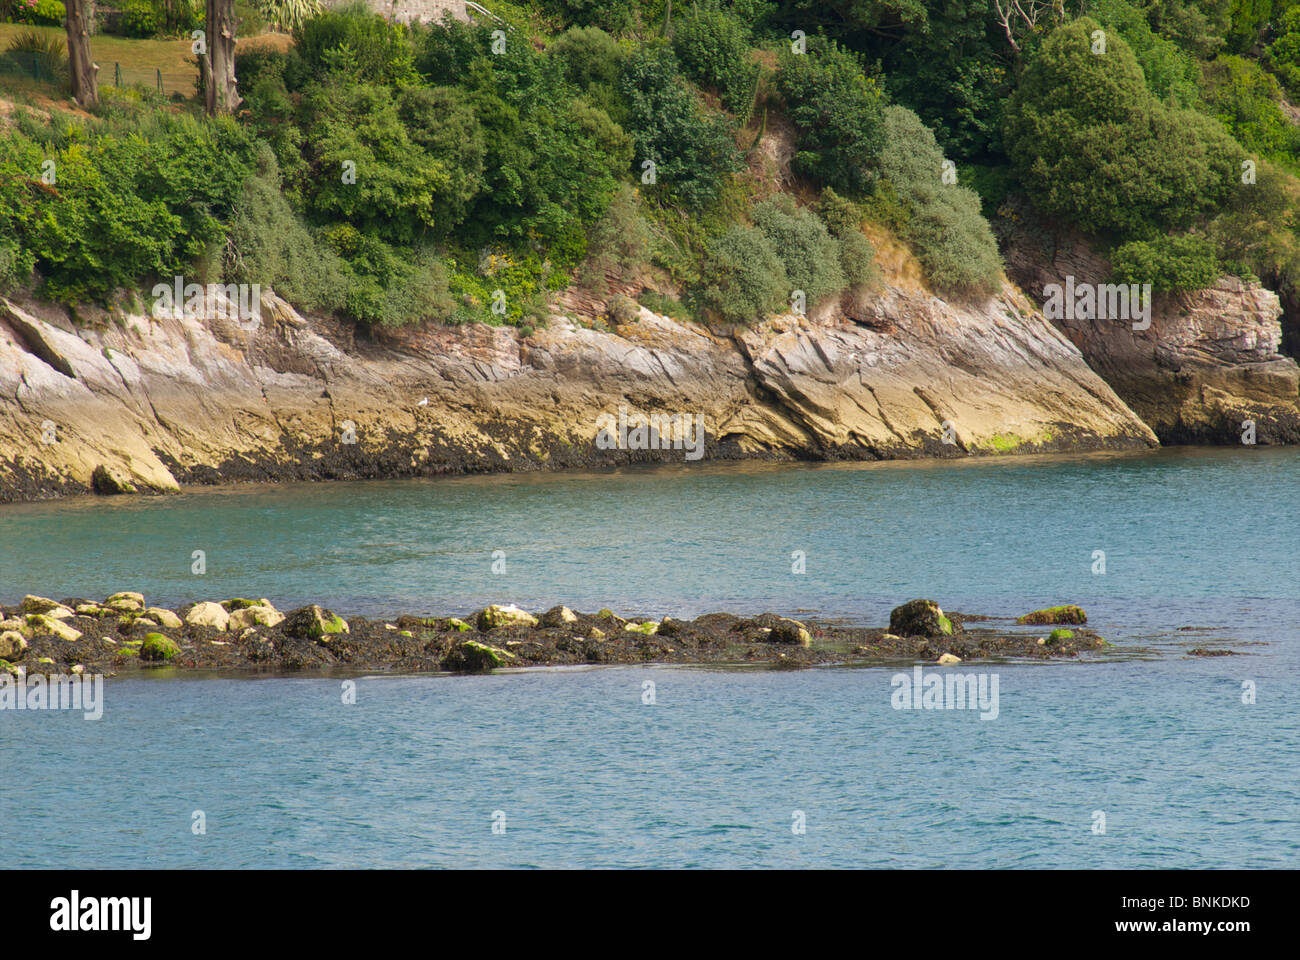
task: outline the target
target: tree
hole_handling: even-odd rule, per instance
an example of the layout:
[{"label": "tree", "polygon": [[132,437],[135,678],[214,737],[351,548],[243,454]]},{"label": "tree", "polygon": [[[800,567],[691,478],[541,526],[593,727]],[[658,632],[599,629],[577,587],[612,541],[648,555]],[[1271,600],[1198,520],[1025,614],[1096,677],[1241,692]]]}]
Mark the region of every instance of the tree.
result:
[{"label": "tree", "polygon": [[86,11],[87,0],[68,0],[66,8],[66,27],[69,56],[69,70],[74,98],[83,109],[95,105],[98,101],[97,78],[98,66],[91,59],[89,41],[89,18]]},{"label": "tree", "polygon": [[203,76],[205,83],[205,104],[208,115],[233,114],[242,102],[237,90],[235,72],[235,49],[237,20],[234,10],[234,0],[206,0],[207,53],[202,55],[206,61]]}]

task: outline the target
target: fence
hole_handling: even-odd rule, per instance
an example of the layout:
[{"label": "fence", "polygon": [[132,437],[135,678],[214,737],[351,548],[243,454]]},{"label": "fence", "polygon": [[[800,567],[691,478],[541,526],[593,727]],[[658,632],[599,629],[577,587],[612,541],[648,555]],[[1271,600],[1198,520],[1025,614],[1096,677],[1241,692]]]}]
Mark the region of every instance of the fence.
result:
[{"label": "fence", "polygon": [[[98,81],[100,87],[112,86],[119,88],[133,86],[145,87],[169,97],[179,94],[186,98],[196,96],[198,71],[166,71],[159,68],[143,68],[124,66],[119,62],[109,64],[101,62]],[[63,58],[52,57],[46,53],[30,51],[9,51],[0,55],[0,75],[23,76],[30,77],[38,82],[66,88],[69,82],[67,61]]]}]

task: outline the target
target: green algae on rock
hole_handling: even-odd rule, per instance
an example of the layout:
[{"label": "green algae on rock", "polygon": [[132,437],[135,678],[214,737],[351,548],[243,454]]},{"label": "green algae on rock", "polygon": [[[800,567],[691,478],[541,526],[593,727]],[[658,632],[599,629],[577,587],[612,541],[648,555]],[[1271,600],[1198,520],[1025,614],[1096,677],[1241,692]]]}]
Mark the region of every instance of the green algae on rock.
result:
[{"label": "green algae on rock", "polygon": [[1016,623],[1026,625],[1049,625],[1062,624],[1081,625],[1087,623],[1087,617],[1083,609],[1075,605],[1064,605],[1037,610],[1018,617]]}]

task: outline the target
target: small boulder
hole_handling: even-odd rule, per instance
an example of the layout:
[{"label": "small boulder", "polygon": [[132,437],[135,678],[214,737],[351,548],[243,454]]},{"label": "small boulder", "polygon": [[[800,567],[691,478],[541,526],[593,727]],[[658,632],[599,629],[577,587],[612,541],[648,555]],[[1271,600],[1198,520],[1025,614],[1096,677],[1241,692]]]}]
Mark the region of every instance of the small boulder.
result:
[{"label": "small boulder", "polygon": [[485,632],[502,627],[536,627],[540,621],[534,616],[512,604],[507,606],[497,605],[491,605],[479,612],[476,619],[479,631]]},{"label": "small boulder", "polygon": [[29,645],[27,639],[19,632],[12,630],[0,631],[0,657],[9,660],[20,659]]},{"label": "small boulder", "polygon": [[94,469],[91,479],[92,488],[96,494],[109,495],[134,494],[138,492],[136,486],[120,470],[101,464]]},{"label": "small boulder", "polygon": [[142,593],[131,591],[121,591],[108,596],[105,600],[105,605],[120,601],[131,601],[136,605],[136,609],[144,610],[145,604],[145,599]]},{"label": "small boulder", "polygon": [[634,632],[649,636],[654,635],[658,631],[660,624],[654,621],[647,621],[642,623],[637,623],[629,622],[624,627],[624,631]]},{"label": "small boulder", "polygon": [[953,635],[955,627],[936,602],[924,599],[915,599],[894,609],[891,613],[889,629],[891,633],[907,637],[940,637]]},{"label": "small boulder", "polygon": [[183,625],[181,619],[173,612],[164,608],[150,607],[145,610],[145,616],[161,626],[170,629],[180,629]]},{"label": "small boulder", "polygon": [[468,632],[473,629],[470,624],[458,618],[447,618],[446,625],[447,629],[459,632]]},{"label": "small boulder", "polygon": [[1074,639],[1074,634],[1071,630],[1063,628],[1058,628],[1051,631],[1047,638],[1047,643],[1053,643]]},{"label": "small boulder", "polygon": [[767,638],[768,642],[809,647],[812,641],[811,635],[804,625],[798,621],[788,618],[780,618],[771,628]]},{"label": "small boulder", "polygon": [[82,603],[75,606],[75,613],[79,616],[83,616],[97,618],[104,614],[104,610],[100,604],[92,603]]},{"label": "small boulder", "polygon": [[314,604],[299,608],[289,613],[283,624],[283,629],[286,634],[302,639],[319,640],[325,636],[351,632],[347,622],[332,612]]},{"label": "small boulder", "polygon": [[1023,615],[1016,620],[1017,624],[1036,625],[1045,625],[1068,624],[1081,625],[1087,622],[1086,613],[1079,607],[1075,605],[1064,605],[1055,607],[1045,608]]},{"label": "small boulder", "polygon": [[550,628],[562,627],[576,622],[578,618],[572,610],[565,606],[555,606],[541,616],[541,625]]},{"label": "small boulder", "polygon": [[941,666],[954,665],[961,663],[962,659],[954,654],[948,653],[942,653],[936,663]]},{"label": "small boulder", "polygon": [[257,625],[269,627],[273,627],[285,621],[285,616],[269,604],[263,604],[246,606],[229,613],[228,628],[233,631]]},{"label": "small boulder", "polygon": [[477,673],[486,672],[517,660],[515,655],[506,650],[470,640],[466,640],[455,646],[442,662],[443,668],[450,671],[465,673]]},{"label": "small boulder", "polygon": [[19,608],[21,613],[29,615],[36,614],[47,615],[55,619],[69,619],[75,615],[74,611],[54,600],[33,595],[26,595]]},{"label": "small boulder", "polygon": [[190,610],[185,619],[187,624],[212,628],[222,632],[229,628],[230,615],[222,606],[216,603],[206,601],[198,603]]},{"label": "small boulder", "polygon": [[36,634],[48,634],[66,642],[73,642],[80,639],[82,633],[59,620],[43,614],[35,614],[27,616],[27,627]]},{"label": "small boulder", "polygon": [[179,646],[171,639],[161,633],[153,632],[146,635],[139,649],[139,656],[141,660],[154,662],[172,660],[180,651]]}]

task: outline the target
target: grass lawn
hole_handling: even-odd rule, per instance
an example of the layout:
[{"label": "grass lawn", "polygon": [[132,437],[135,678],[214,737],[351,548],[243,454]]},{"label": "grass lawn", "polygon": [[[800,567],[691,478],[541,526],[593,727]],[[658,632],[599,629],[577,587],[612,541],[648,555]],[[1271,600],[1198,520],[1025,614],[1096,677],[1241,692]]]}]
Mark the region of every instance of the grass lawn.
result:
[{"label": "grass lawn", "polygon": [[[169,94],[178,90],[188,96],[194,96],[197,70],[189,39],[135,39],[100,34],[90,38],[91,55],[99,66],[99,85],[113,85],[115,76],[115,65],[120,64],[124,83],[144,83],[152,87],[156,82],[158,70],[162,72],[164,91]],[[33,31],[49,36],[66,37],[63,28],[0,23],[0,53],[7,49],[11,39],[19,33]],[[291,38],[284,34],[268,33],[260,36],[237,40],[239,46],[259,46],[270,45],[283,49],[291,45]]]}]

